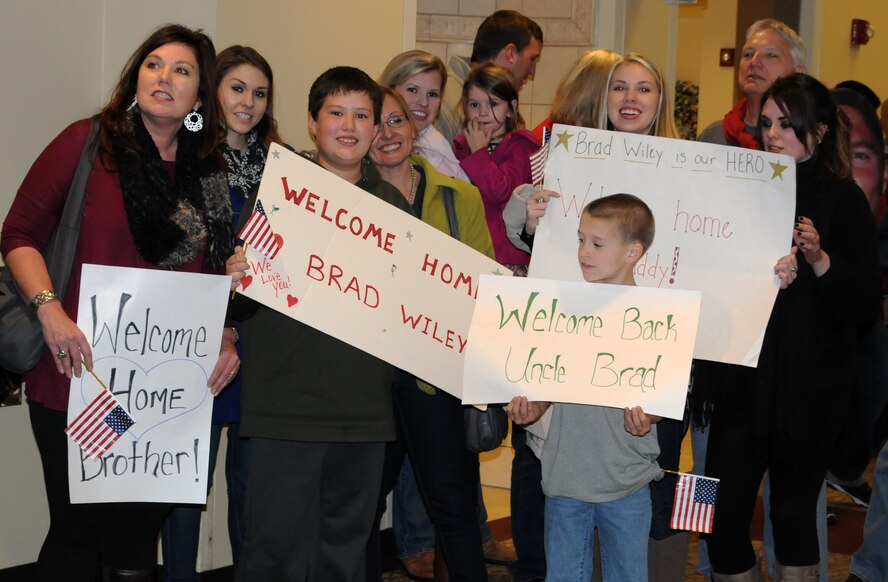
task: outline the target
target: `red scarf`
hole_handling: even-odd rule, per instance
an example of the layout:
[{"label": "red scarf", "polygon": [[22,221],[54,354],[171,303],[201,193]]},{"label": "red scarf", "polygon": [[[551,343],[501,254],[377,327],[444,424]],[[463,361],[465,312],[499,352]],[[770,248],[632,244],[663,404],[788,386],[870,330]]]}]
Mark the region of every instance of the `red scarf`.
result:
[{"label": "red scarf", "polygon": [[729,144],[735,146],[758,150],[762,149],[758,140],[755,135],[746,132],[745,116],[747,99],[745,98],[735,105],[735,107],[726,114],[723,121],[723,128],[725,136]]}]

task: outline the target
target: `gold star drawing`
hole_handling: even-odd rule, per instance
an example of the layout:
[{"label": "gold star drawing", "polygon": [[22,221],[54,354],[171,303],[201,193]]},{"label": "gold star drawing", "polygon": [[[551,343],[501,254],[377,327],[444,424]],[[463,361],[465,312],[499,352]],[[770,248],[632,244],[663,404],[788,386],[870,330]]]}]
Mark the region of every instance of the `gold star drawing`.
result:
[{"label": "gold star drawing", "polygon": [[275,159],[279,159],[280,152],[278,151],[280,150],[274,150],[272,153],[272,154]]},{"label": "gold star drawing", "polygon": [[558,138],[558,141],[555,147],[556,148],[563,145],[565,150],[569,152],[568,144],[569,146],[569,139],[575,135],[570,133],[569,134],[566,130],[559,134],[556,134]]},{"label": "gold star drawing", "polygon": [[779,177],[783,181],[782,175],[783,171],[788,167],[778,162],[769,162],[769,163],[773,170],[772,180]]},{"label": "gold star drawing", "polygon": [[411,231],[407,231],[406,235],[405,235],[408,240],[412,240],[413,236]]}]

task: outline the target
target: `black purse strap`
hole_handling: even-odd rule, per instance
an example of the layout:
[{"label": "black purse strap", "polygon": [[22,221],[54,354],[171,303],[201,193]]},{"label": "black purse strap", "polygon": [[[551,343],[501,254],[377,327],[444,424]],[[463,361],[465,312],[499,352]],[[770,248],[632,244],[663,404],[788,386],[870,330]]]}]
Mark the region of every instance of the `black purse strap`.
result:
[{"label": "black purse strap", "polygon": [[75,251],[79,236],[85,200],[87,182],[97,153],[98,143],[95,138],[98,131],[98,120],[92,120],[89,132],[71,183],[58,226],[51,237],[43,254],[55,294],[61,299],[64,295],[69,281]]},{"label": "black purse strap", "polygon": [[456,214],[455,208],[454,193],[452,188],[444,186],[443,189],[444,202],[450,234],[454,239],[460,240],[459,226]]}]

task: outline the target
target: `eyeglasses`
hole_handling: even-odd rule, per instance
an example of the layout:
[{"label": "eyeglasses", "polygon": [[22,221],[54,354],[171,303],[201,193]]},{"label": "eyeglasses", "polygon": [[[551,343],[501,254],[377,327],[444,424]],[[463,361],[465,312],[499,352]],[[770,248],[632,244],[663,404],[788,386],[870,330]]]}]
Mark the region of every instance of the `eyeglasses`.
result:
[{"label": "eyeglasses", "polygon": [[398,115],[394,115],[383,121],[388,127],[393,128],[397,128],[401,127],[406,124],[408,120],[406,116]]}]

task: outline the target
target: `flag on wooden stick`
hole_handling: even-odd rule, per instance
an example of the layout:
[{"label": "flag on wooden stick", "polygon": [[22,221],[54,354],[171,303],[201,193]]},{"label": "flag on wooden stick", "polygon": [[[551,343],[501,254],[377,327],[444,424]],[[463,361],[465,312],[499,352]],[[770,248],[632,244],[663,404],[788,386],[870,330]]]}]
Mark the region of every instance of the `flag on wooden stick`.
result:
[{"label": "flag on wooden stick", "polygon": [[269,259],[274,259],[280,249],[280,243],[271,227],[263,207],[261,201],[257,200],[255,209],[246,223],[238,235],[240,239],[260,252]]}]

